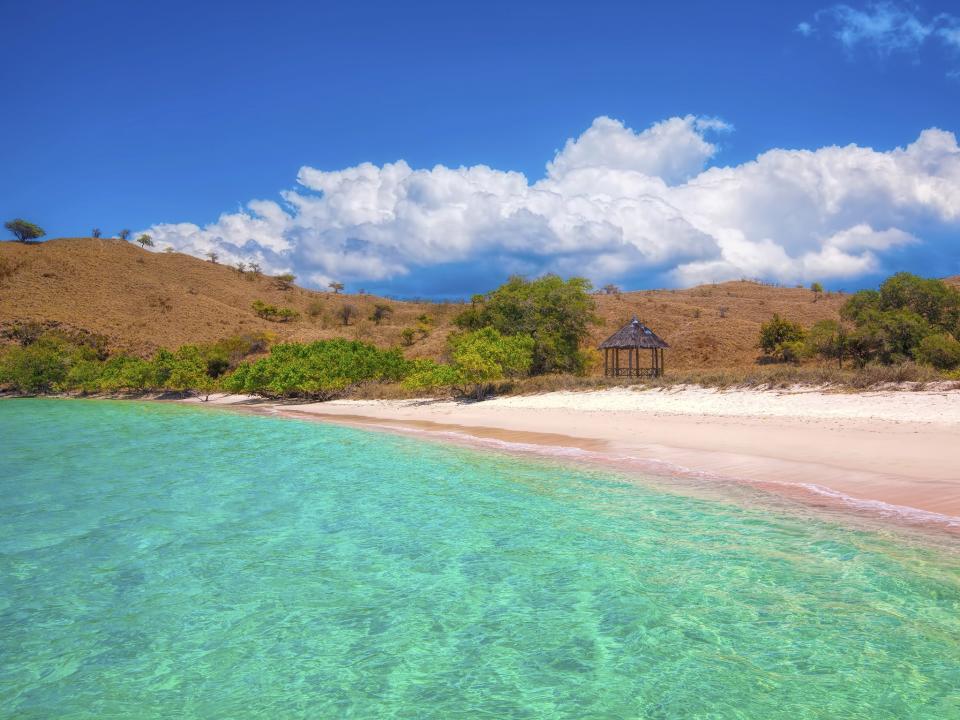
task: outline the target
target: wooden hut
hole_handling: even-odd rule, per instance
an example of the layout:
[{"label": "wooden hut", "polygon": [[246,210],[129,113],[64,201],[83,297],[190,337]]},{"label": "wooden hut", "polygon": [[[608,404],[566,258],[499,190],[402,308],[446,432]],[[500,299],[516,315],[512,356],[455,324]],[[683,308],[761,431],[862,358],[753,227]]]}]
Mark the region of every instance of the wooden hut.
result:
[{"label": "wooden hut", "polygon": [[[608,376],[647,377],[658,377],[663,374],[664,362],[664,349],[670,346],[634,316],[632,321],[611,336],[598,347],[604,352],[604,374]],[[641,350],[650,350],[651,354],[650,366],[641,366]],[[626,355],[625,362],[623,355],[624,351]]]}]

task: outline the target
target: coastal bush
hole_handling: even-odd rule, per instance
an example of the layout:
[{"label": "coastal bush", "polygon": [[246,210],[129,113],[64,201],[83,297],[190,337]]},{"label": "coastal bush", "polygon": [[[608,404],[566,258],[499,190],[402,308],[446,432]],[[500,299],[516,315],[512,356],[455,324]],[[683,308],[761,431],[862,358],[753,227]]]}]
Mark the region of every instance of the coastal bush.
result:
[{"label": "coastal bush", "polygon": [[454,321],[459,328],[471,331],[490,326],[503,335],[526,335],[534,340],[530,373],[561,372],[584,372],[586,359],[579,347],[589,335],[589,326],[597,322],[594,301],[590,294],[591,284],[587,279],[574,277],[565,281],[558,276],[550,274],[531,281],[519,276],[511,277],[508,282],[492,292],[474,297],[471,306],[457,316]]},{"label": "coastal bush", "polygon": [[183,346],[174,352],[162,348],[150,360],[121,353],[109,355],[99,336],[77,331],[51,330],[39,332],[24,330],[20,335],[21,345],[9,345],[0,354],[0,386],[11,391],[28,394],[58,392],[103,393],[157,391],[192,391],[209,392],[217,387],[218,378],[250,355],[266,350],[270,339],[265,333],[239,335],[208,344]]},{"label": "coastal bush", "polygon": [[339,395],[352,386],[362,382],[399,382],[409,373],[411,365],[397,349],[383,350],[364,342],[335,339],[318,341],[309,344],[285,343],[275,345],[267,357],[248,363],[244,363],[223,379],[223,387],[233,392],[255,393],[273,397],[306,397],[325,399]]},{"label": "coastal bush", "polygon": [[774,314],[771,320],[761,325],[759,341],[759,347],[766,355],[776,360],[784,362],[796,362],[803,356],[806,333],[800,324],[781,318],[778,314]]},{"label": "coastal bush", "polygon": [[404,383],[408,389],[432,389],[447,387],[460,394],[471,394],[479,400],[487,394],[491,383],[505,379],[519,377],[527,374],[532,363],[534,342],[528,335],[504,335],[489,326],[476,331],[451,335],[448,341],[451,360],[449,365],[438,364],[430,361],[419,361],[414,365]]},{"label": "coastal bush", "polygon": [[843,323],[833,320],[824,320],[816,323],[810,330],[806,337],[807,355],[817,355],[825,359],[836,360],[839,368],[843,368],[843,359],[849,355],[849,330]]},{"label": "coastal bush", "polygon": [[[848,338],[849,355],[858,366],[862,367],[871,362],[890,364],[902,363],[913,358],[921,359],[920,348],[927,338],[941,336],[938,340],[926,341],[928,352],[938,355],[934,348],[945,348],[948,343],[942,336],[946,334],[955,338],[960,331],[960,292],[940,280],[923,278],[909,273],[897,273],[883,282],[878,290],[861,290],[849,298],[840,311],[843,319],[853,324],[855,328]],[[946,360],[938,357],[938,362]]]},{"label": "coastal bush", "polygon": [[33,342],[26,345],[8,347],[0,357],[0,386],[4,386],[16,392],[30,394],[55,392],[60,389],[72,366],[77,363],[86,360],[96,360],[96,355],[88,348],[74,345],[55,333],[46,333]]},{"label": "coastal bush", "polygon": [[960,343],[952,335],[945,333],[940,333],[924,337],[918,345],[916,351],[916,357],[919,362],[929,365],[941,370],[954,370],[960,367]]},{"label": "coastal bush", "polygon": [[431,391],[441,389],[456,389],[463,385],[464,379],[458,370],[451,365],[439,363],[426,359],[413,360],[408,376],[403,381],[403,387],[408,390],[415,391]]}]

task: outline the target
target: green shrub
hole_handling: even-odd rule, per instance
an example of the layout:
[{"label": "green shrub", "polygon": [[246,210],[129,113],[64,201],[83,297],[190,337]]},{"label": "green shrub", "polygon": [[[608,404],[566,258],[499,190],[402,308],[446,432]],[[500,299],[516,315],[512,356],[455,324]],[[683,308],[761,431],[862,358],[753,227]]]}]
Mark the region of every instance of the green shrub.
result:
[{"label": "green shrub", "polygon": [[[960,292],[938,279],[925,279],[909,273],[897,273],[883,282],[879,291],[863,290],[856,293],[841,307],[841,316],[857,326],[849,339],[850,355],[861,368],[871,362],[894,364],[906,362],[913,357],[919,357],[920,346],[929,336],[956,335],[960,330]],[[926,348],[941,362],[946,360],[938,355],[949,343],[942,338],[926,342]]]},{"label": "green shrub", "polygon": [[403,382],[403,387],[409,390],[419,391],[423,390],[428,391],[432,390],[456,388],[463,384],[464,379],[457,369],[450,365],[437,363],[431,360],[419,359],[412,363],[411,371]]},{"label": "green shrub", "polygon": [[465,382],[474,385],[474,395],[480,400],[484,395],[488,384],[494,381],[525,375],[529,372],[532,364],[535,341],[528,335],[503,335],[493,328],[487,327],[477,331],[451,336],[449,341],[453,366]]},{"label": "green shrub", "polygon": [[417,390],[449,387],[463,394],[472,394],[478,399],[482,399],[493,382],[525,375],[529,372],[532,363],[534,342],[531,337],[524,335],[505,336],[493,328],[487,327],[476,331],[452,335],[449,340],[451,365],[443,365],[428,361],[416,361],[404,383],[405,388]]},{"label": "green shrub", "polygon": [[927,336],[920,341],[915,352],[918,362],[932,366],[940,370],[954,370],[960,367],[960,343],[952,335],[945,333],[940,333]]},{"label": "green shrub", "polygon": [[267,304],[260,300],[257,300],[252,303],[252,307],[256,315],[271,322],[287,322],[295,320],[299,317],[299,313],[289,308],[278,307],[273,305]]},{"label": "green shrub", "polygon": [[771,320],[761,326],[759,342],[759,346],[766,355],[783,362],[798,361],[802,352],[801,348],[806,335],[804,329],[797,323],[782,318],[775,313]]},{"label": "green shrub", "polygon": [[73,366],[83,361],[95,361],[97,357],[96,352],[90,347],[73,344],[61,334],[56,332],[46,332],[28,345],[7,347],[0,357],[0,385],[16,392],[32,394],[54,392],[64,389],[64,382]]},{"label": "green shrub", "polygon": [[826,359],[837,359],[838,367],[842,368],[844,358],[849,356],[849,330],[840,322],[832,320],[824,320],[816,323],[810,330],[806,338],[806,355],[818,355]]},{"label": "green shrub", "polygon": [[325,399],[337,396],[353,385],[363,382],[396,382],[402,380],[409,372],[411,365],[397,349],[381,350],[370,344],[340,339],[313,342],[309,344],[291,343],[278,344],[272,348],[269,356],[253,362],[241,364],[234,372],[223,379],[224,388],[234,392],[255,393],[273,397],[307,397]]},{"label": "green shrub", "polygon": [[516,276],[497,289],[485,295],[473,297],[473,305],[454,318],[457,326],[465,330],[476,330],[490,326],[503,335],[528,335],[534,342],[531,369],[532,374],[558,371],[579,373],[584,371],[586,360],[579,347],[589,335],[589,326],[597,321],[594,312],[594,300],[590,295],[591,283],[585,279],[575,277],[565,281],[556,275],[547,275],[532,281]]}]

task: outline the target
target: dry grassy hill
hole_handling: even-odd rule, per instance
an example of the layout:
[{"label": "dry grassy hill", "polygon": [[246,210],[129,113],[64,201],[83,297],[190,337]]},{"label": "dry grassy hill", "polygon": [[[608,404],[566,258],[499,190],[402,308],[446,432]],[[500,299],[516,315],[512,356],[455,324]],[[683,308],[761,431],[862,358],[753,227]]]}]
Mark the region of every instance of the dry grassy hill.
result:
[{"label": "dry grassy hill", "polygon": [[[266,331],[281,339],[305,341],[335,337],[367,340],[382,345],[399,345],[404,327],[416,327],[418,315],[430,315],[434,330],[405,351],[411,357],[440,357],[460,304],[385,301],[371,295],[337,295],[300,288],[282,289],[274,278],[254,275],[178,253],[153,253],[121,240],[74,238],[31,244],[0,242],[0,328],[24,321],[54,322],[107,336],[113,348],[146,355],[161,347],[174,348],[185,343],[208,342],[239,333]],[[597,296],[597,313],[603,323],[592,330],[595,345],[636,314],[673,346],[667,357],[667,369],[732,368],[753,365],[757,357],[756,343],[760,324],[776,313],[808,325],[821,319],[836,317],[845,296],[830,293],[815,302],[810,290],[773,287],[749,282],[733,282],[681,290],[656,290]],[[292,323],[275,323],[257,317],[250,307],[255,300],[294,309],[302,315]],[[377,302],[388,302],[395,311],[380,327],[368,319]],[[345,302],[358,307],[358,318],[344,328],[336,314]]]}]

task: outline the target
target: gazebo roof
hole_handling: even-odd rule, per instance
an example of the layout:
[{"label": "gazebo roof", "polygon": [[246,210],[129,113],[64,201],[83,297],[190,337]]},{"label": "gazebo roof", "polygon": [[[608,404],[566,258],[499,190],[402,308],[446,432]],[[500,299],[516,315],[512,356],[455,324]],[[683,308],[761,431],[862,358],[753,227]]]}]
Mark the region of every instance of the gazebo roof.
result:
[{"label": "gazebo roof", "polygon": [[668,344],[642,323],[634,316],[631,322],[612,335],[600,345],[598,349],[627,349],[638,348],[645,349],[668,348]]}]

